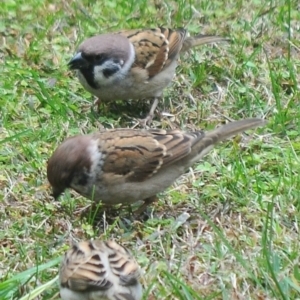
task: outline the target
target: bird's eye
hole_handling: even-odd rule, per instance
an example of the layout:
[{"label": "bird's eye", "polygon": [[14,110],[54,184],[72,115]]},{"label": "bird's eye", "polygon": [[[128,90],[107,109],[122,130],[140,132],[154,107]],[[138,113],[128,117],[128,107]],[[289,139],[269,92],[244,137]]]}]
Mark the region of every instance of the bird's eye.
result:
[{"label": "bird's eye", "polygon": [[97,55],[95,55],[95,60],[97,61],[101,61],[103,59],[103,55],[99,54]]}]

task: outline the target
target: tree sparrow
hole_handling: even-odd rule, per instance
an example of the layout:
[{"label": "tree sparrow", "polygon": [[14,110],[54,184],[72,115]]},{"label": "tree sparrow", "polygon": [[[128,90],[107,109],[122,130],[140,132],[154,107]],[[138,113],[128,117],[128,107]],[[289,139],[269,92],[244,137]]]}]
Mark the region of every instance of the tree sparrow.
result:
[{"label": "tree sparrow", "polygon": [[212,149],[214,145],[232,136],[249,129],[264,125],[264,120],[254,118],[232,122],[208,132],[199,131],[191,132],[183,132],[179,130],[173,130],[169,131],[163,130],[113,129],[88,135],[80,135],[68,138],[56,150],[48,162],[47,175],[53,190],[53,195],[56,200],[66,188],[71,188],[87,198],[102,202],[107,205],[112,205],[120,203],[130,204],[140,200],[144,200],[144,207],[156,199],[155,195],[163,191],[190,167]]},{"label": "tree sparrow", "polygon": [[98,101],[107,101],[137,99],[153,98],[154,100],[148,116],[143,121],[144,125],[152,120],[158,102],[158,98],[162,96],[163,89],[169,85],[175,73],[175,69],[178,63],[179,54],[199,45],[223,41],[228,41],[228,39],[223,37],[203,35],[197,35],[193,37],[188,37],[186,29],[178,29],[174,30],[160,27],[153,29],[145,29],[125,30],[117,32],[98,35],[87,39],[79,46],[76,54],[69,63],[70,69],[77,70],[79,80],[86,90],[98,97]]},{"label": "tree sparrow", "polygon": [[61,265],[59,275],[60,293],[62,300],[138,300],[142,299],[142,288],[139,280],[140,274],[138,264],[125,248],[119,245],[115,242],[111,240],[106,242],[97,240],[99,241],[85,241],[74,245],[65,255]]}]

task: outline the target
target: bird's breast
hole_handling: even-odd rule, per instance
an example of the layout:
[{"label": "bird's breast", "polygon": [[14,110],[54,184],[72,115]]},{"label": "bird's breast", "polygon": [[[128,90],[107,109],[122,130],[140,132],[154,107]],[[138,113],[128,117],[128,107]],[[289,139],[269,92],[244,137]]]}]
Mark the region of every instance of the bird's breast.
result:
[{"label": "bird's breast", "polygon": [[91,93],[96,96],[102,101],[128,100],[132,99],[135,100],[159,97],[162,95],[163,91],[171,82],[174,76],[176,67],[176,61],[156,75],[150,78],[148,76],[146,70],[142,70],[138,68],[131,69],[129,73],[125,76],[115,76],[114,79],[109,82],[97,83],[98,87],[96,88],[91,85],[88,81],[86,77],[80,72],[78,72],[78,76],[79,80],[85,89]]}]

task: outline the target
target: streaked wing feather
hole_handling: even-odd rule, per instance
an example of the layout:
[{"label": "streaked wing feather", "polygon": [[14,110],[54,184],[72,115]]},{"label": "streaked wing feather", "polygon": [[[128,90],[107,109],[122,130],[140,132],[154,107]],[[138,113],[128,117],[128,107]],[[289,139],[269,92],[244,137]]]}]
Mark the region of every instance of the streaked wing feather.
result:
[{"label": "streaked wing feather", "polygon": [[110,248],[115,251],[108,256],[112,271],[115,275],[119,277],[120,285],[127,286],[134,285],[138,284],[138,280],[140,277],[140,273],[138,264],[128,251],[127,249],[123,247],[112,241],[107,243],[107,247],[111,247]]},{"label": "streaked wing feather", "polygon": [[163,160],[163,167],[167,166],[179,160],[183,157],[187,156],[191,150],[191,146],[194,138],[195,137],[191,134],[184,133],[178,130],[168,131],[152,131],[154,138],[166,147],[168,156],[167,154]]},{"label": "streaked wing feather", "polygon": [[[106,299],[108,294],[107,290],[110,289],[109,293],[115,297],[112,299],[129,300],[141,299],[141,287],[139,281],[140,276],[138,264],[127,249],[118,244],[114,240],[104,241],[97,240],[95,241],[85,241],[75,244],[66,254],[61,265],[59,279],[60,281],[61,291],[68,289],[74,293],[64,292],[64,295],[73,295],[78,292],[76,299]],[[129,289],[122,288],[121,290],[119,286],[130,287]],[[64,299],[69,299],[65,297]]]},{"label": "streaked wing feather", "polygon": [[101,140],[105,141],[106,154],[105,162],[103,166],[104,173],[111,178],[125,178],[125,181],[141,182],[152,176],[162,167],[164,167],[176,161],[189,154],[191,150],[191,144],[194,137],[192,134],[186,134],[176,130],[169,132],[162,130],[151,130],[145,131],[129,129],[118,129],[113,131],[103,132],[97,135],[101,144]]},{"label": "streaked wing feather", "polygon": [[169,63],[169,62],[176,58],[181,50],[183,44],[186,36],[187,32],[186,30],[182,28],[174,30],[169,29],[161,28],[162,32],[166,35],[168,40],[169,40],[169,45],[168,62],[166,62],[166,67]]},{"label": "streaked wing feather", "polygon": [[139,67],[143,69],[147,70],[149,77],[150,78],[156,75],[163,69],[169,65],[178,54],[180,52],[186,33],[185,29],[173,30],[169,29],[160,27],[162,28],[149,29],[143,30],[126,30],[118,32],[120,34],[127,37],[131,42],[135,49],[136,55],[136,59],[134,63],[134,67]]},{"label": "streaked wing feather", "polygon": [[175,162],[186,156],[190,153],[193,140],[197,139],[200,133],[195,133],[189,134],[176,130],[168,132],[164,130],[149,130],[119,129],[114,130],[105,131],[95,135],[99,140],[99,147],[101,148],[101,142],[105,143],[106,154],[105,162],[103,166],[103,170],[106,176],[113,180],[121,180],[135,182],[142,182],[154,175],[159,169]]},{"label": "streaked wing feather", "polygon": [[62,263],[60,271],[60,278],[62,286],[66,286],[76,291],[104,290],[105,290],[111,287],[112,283],[105,278],[106,272],[103,262],[101,261],[101,257],[98,252],[94,253],[94,249],[91,243],[86,242],[82,243],[73,245],[71,249],[67,252]]},{"label": "streaked wing feather", "polygon": [[124,180],[140,182],[151,176],[159,169],[163,162],[163,160],[166,155],[165,147],[157,142],[150,133],[137,130],[115,130],[112,135],[112,131],[104,132],[98,135],[100,144],[101,140],[105,141],[106,155],[107,155],[103,166],[103,170],[107,176],[118,178],[118,177],[126,179]]},{"label": "streaked wing feather", "polygon": [[101,291],[104,291],[109,289],[113,284],[108,280],[103,278],[103,280],[97,281],[89,280],[88,278],[80,279],[74,278],[70,278],[68,281],[68,287],[73,290],[75,291],[82,292]]}]

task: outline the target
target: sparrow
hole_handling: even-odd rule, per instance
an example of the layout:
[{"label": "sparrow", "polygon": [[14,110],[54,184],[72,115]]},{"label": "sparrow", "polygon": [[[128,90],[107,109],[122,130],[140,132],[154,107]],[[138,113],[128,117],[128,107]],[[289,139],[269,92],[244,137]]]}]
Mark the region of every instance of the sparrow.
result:
[{"label": "sparrow", "polygon": [[258,118],[253,118],[232,122],[207,132],[202,131],[184,132],[179,130],[145,129],[113,129],[88,135],[79,135],[66,139],[55,151],[48,162],[47,171],[48,180],[52,188],[54,198],[56,199],[63,193],[66,188],[72,188],[80,194],[92,200],[99,201],[106,205],[123,204],[131,204],[140,200],[144,201],[141,211],[150,203],[156,200],[156,195],[167,188],[190,167],[205,155],[218,143],[232,136],[249,129],[264,125],[265,121]]},{"label": "sparrow", "polygon": [[63,300],[138,300],[142,299],[142,288],[139,281],[140,275],[139,266],[135,260],[126,249],[112,240],[106,241],[84,241],[73,245],[66,253],[62,261],[60,268],[59,275],[60,295]]},{"label": "sparrow", "polygon": [[98,97],[98,104],[102,101],[107,101],[152,98],[153,102],[152,106],[148,115],[143,121],[144,125],[148,122],[152,121],[156,107],[164,89],[170,84],[175,73],[175,70],[178,63],[179,54],[187,51],[193,47],[205,44],[230,40],[227,38],[200,34],[189,38],[186,29],[171,29],[159,27],[152,29],[143,29],[125,30],[117,32],[102,34],[88,38],[79,45],[77,52],[68,65],[71,70],[77,70],[77,74],[80,82],[86,90]]}]

